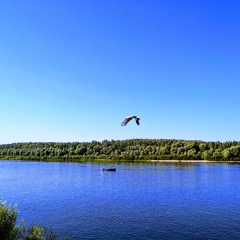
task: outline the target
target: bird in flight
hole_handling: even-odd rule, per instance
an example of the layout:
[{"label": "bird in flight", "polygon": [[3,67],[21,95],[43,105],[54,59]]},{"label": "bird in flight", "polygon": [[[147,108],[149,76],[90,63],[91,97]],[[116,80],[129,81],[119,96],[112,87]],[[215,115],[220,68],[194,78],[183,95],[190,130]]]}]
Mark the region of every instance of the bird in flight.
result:
[{"label": "bird in flight", "polygon": [[126,126],[128,122],[132,120],[134,118],[135,118],[136,124],[139,125],[140,124],[140,120],[141,120],[139,117],[135,116],[131,115],[133,116],[126,117],[122,123],[121,122],[121,126]]}]

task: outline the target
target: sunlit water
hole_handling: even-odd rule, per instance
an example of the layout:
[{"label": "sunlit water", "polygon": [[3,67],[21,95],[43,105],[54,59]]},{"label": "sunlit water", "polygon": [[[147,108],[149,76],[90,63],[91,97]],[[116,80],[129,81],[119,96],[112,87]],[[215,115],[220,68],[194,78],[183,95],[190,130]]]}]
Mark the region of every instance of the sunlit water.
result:
[{"label": "sunlit water", "polygon": [[[185,164],[122,164],[62,163],[55,163],[8,161],[0,161],[0,197],[4,199],[9,203],[17,203],[19,212],[19,222],[23,217],[26,223],[38,223],[50,227],[57,232],[60,237],[66,235],[79,239],[240,239],[240,165],[236,164],[203,163]],[[100,172],[102,166],[106,167],[113,166],[117,168],[117,172]]]}]

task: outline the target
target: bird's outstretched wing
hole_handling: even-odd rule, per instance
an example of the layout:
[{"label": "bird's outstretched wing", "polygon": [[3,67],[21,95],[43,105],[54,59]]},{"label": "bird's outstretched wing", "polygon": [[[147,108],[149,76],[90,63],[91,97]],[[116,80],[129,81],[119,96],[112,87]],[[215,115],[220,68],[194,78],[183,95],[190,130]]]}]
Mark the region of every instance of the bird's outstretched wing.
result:
[{"label": "bird's outstretched wing", "polygon": [[121,126],[126,126],[128,122],[132,120],[134,118],[136,118],[136,116],[129,116],[128,118],[127,116],[121,124]]},{"label": "bird's outstretched wing", "polygon": [[140,119],[138,118],[136,118],[136,122],[138,126],[140,123]]}]

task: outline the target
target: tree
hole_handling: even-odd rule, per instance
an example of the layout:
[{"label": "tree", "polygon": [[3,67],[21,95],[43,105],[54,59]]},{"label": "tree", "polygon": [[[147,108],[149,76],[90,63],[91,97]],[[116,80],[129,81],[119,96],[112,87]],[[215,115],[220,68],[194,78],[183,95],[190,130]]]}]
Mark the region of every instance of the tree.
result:
[{"label": "tree", "polygon": [[209,150],[207,150],[202,153],[202,158],[205,160],[210,160],[213,154],[213,151],[215,150],[211,149]]},{"label": "tree", "polygon": [[214,160],[221,160],[222,156],[222,154],[221,149],[216,149],[214,153],[213,152],[213,156]]}]

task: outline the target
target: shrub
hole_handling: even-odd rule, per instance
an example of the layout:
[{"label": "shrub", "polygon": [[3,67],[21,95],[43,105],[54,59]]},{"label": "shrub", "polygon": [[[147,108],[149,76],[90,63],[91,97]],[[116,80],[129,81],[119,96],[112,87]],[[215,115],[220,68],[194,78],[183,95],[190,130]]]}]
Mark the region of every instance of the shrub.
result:
[{"label": "shrub", "polygon": [[15,205],[12,209],[10,204],[10,206],[6,206],[6,202],[1,199],[0,200],[0,233],[1,239],[11,240],[15,239],[18,233],[18,229],[16,226],[15,227],[18,214],[17,212],[17,208]]},{"label": "shrub", "polygon": [[[20,226],[16,226],[17,216],[18,218],[17,206],[15,205],[12,209],[11,205],[6,205],[6,201],[3,201],[0,197],[0,239],[3,240],[55,240],[57,239],[56,234],[56,233],[49,229],[38,224],[24,225],[24,220],[22,220],[22,222]],[[66,240],[69,239],[73,239],[71,238],[64,237],[66,238],[62,238]]]},{"label": "shrub", "polygon": [[22,221],[22,225],[18,228],[18,238],[16,239],[33,240],[57,240],[56,233],[38,224],[34,224],[27,226],[24,225],[24,221]]}]

